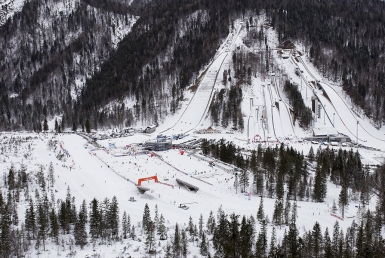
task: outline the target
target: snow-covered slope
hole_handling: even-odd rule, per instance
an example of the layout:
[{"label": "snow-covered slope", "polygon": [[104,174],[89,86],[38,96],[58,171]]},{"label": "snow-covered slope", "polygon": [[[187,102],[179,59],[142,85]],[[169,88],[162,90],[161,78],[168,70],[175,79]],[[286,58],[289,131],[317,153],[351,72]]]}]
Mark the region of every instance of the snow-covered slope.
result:
[{"label": "snow-covered slope", "polygon": [[[312,109],[312,98],[318,98],[320,105],[320,117],[313,113],[314,122],[311,128],[317,128],[323,130],[334,127],[338,133],[348,135],[354,144],[357,140],[357,123],[358,125],[358,143],[368,147],[381,149],[385,140],[384,130],[375,128],[363,114],[359,115],[344,97],[341,87],[333,86],[316,71],[305,57],[294,49],[290,53],[286,50],[289,59],[283,58],[276,50],[271,51],[275,69],[266,79],[253,78],[250,86],[242,86],[244,97],[243,96],[242,112],[245,118],[245,129],[239,137],[246,140],[251,140],[256,136],[264,140],[282,141],[288,139],[309,137],[313,135],[313,131],[300,128],[298,120],[294,121],[289,102],[283,91],[283,85],[287,79],[297,84],[306,106]],[[246,48],[243,39],[247,33],[243,23],[238,21],[238,26],[235,33],[231,33],[223,45],[219,49],[214,60],[204,73],[197,91],[188,104],[183,107],[175,125],[168,127],[163,124],[159,127],[167,134],[172,134],[190,132],[196,129],[206,128],[212,125],[210,117],[207,113],[214,93],[225,87],[219,82],[218,75],[222,75],[223,70],[230,67],[232,53],[238,49]],[[276,33],[270,28],[265,28],[268,40],[273,48],[278,45]],[[303,71],[300,77],[294,73],[297,68]],[[318,81],[322,88],[317,87]],[[172,120],[165,120],[166,124]]]},{"label": "snow-covered slope", "polygon": [[0,26],[4,24],[8,18],[12,17],[15,13],[20,11],[22,8],[24,4],[25,0],[1,0],[0,3]]}]

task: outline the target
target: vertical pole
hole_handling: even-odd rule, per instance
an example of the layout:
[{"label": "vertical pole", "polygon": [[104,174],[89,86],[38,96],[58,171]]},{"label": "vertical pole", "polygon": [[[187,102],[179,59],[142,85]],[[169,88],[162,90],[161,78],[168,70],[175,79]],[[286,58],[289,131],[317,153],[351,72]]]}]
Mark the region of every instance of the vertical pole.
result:
[{"label": "vertical pole", "polygon": [[326,108],[325,110],[326,106],[325,104],[324,107],[324,125],[326,125],[325,121],[326,113]]},{"label": "vertical pole", "polygon": [[[307,82],[307,80],[305,85],[306,85],[306,100],[308,98],[307,89],[308,87]],[[306,81],[307,79],[307,78],[306,76]]]},{"label": "vertical pole", "polygon": [[357,121],[357,127],[356,140],[357,146],[358,144],[358,127],[359,121]]},{"label": "vertical pole", "polygon": [[247,136],[248,142],[250,138],[249,137],[249,126],[250,116],[248,117],[247,130]]},{"label": "vertical pole", "polygon": [[335,113],[333,113],[333,125],[335,128]]}]

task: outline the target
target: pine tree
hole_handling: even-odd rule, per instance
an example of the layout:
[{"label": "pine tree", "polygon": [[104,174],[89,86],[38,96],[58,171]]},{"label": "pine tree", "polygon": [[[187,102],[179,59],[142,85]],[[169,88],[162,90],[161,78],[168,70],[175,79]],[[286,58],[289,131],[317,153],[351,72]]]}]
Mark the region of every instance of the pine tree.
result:
[{"label": "pine tree", "polygon": [[157,203],[155,206],[155,214],[154,218],[155,228],[157,231],[159,224],[159,217]]},{"label": "pine tree", "polygon": [[57,245],[58,243],[59,245],[59,228],[58,217],[54,208],[52,208],[50,214],[50,220],[49,218],[50,224],[50,229],[51,229],[50,233],[50,237],[52,237]]},{"label": "pine tree", "polygon": [[148,224],[151,220],[150,211],[148,204],[146,202],[144,209],[142,221],[142,227],[145,232],[147,231]]},{"label": "pine tree", "polygon": [[241,192],[244,193],[245,193],[248,188],[249,184],[249,174],[247,170],[243,169],[243,171],[242,169],[239,175],[239,183],[241,187]]},{"label": "pine tree", "polygon": [[86,230],[87,216],[87,212],[85,200],[83,200],[83,202],[80,208],[79,213],[77,217],[77,220],[75,224],[74,233],[75,240],[77,245],[80,245],[81,248],[84,249],[83,248],[87,243],[87,234]]},{"label": "pine tree", "polygon": [[289,257],[298,257],[299,255],[299,251],[298,236],[299,232],[298,232],[295,221],[293,222],[291,222],[289,226],[289,230],[287,236],[287,240],[289,248]]},{"label": "pine tree", "polygon": [[233,185],[236,191],[236,193],[237,193],[239,185],[238,177],[238,173],[236,173],[238,172],[234,173],[235,178],[234,183],[234,185]]},{"label": "pine tree", "polygon": [[50,162],[48,173],[48,180],[51,187],[53,187],[55,182],[54,169],[53,164],[54,163]]},{"label": "pine tree", "polygon": [[132,227],[130,231],[129,237],[134,240],[136,239],[136,234],[135,227],[133,224]]},{"label": "pine tree", "polygon": [[231,236],[229,240],[228,248],[225,247],[226,252],[227,256],[231,256],[235,257],[239,256],[239,247],[238,242],[240,239],[239,227],[240,227],[239,219],[239,215],[236,215],[235,213],[231,213],[229,217],[230,217],[229,226],[229,236]]},{"label": "pine tree", "polygon": [[200,245],[200,254],[203,256],[207,256],[208,254],[208,245],[207,245],[205,233],[202,233],[202,239]]},{"label": "pine tree", "polygon": [[212,239],[213,246],[216,252],[215,255],[220,257],[233,256],[233,252],[229,252],[234,249],[230,248],[233,246],[232,240],[233,242],[236,238],[236,234],[233,235],[230,229],[230,223],[227,219],[227,215],[221,209],[221,207],[218,211],[217,216],[217,226],[215,227]]},{"label": "pine tree", "polygon": [[338,257],[343,257],[343,255],[347,248],[345,248],[345,244],[344,235],[342,229],[341,229],[339,242],[338,247]]},{"label": "pine tree", "polygon": [[122,230],[123,238],[126,239],[127,239],[127,235],[129,232],[129,228],[127,220],[127,215],[126,211],[124,211],[122,221]]},{"label": "pine tree", "polygon": [[75,201],[74,197],[71,197],[71,193],[69,185],[67,188],[67,192],[65,201],[64,206],[65,204],[65,209],[64,209],[67,228],[66,230],[69,232],[70,228],[69,225],[75,223],[77,218],[77,214],[76,210]]},{"label": "pine tree", "polygon": [[174,234],[174,238],[172,243],[172,247],[173,253],[175,257],[179,257],[181,253],[182,250],[180,249],[182,248],[181,243],[181,239],[180,235],[179,228],[178,224],[176,222]]},{"label": "pine tree", "polygon": [[181,251],[182,257],[186,258],[187,256],[187,235],[185,230],[182,230],[181,235]]},{"label": "pine tree", "polygon": [[362,186],[360,194],[360,198],[362,205],[365,205],[369,203],[370,197],[370,186],[371,182],[370,171],[369,165],[366,165],[363,170],[363,179]]},{"label": "pine tree", "polygon": [[322,240],[323,240],[320,226],[318,222],[317,221],[313,227],[313,230],[311,235],[312,237],[312,250],[315,258],[316,257],[320,257],[321,252],[322,248]]},{"label": "pine tree", "polygon": [[54,129],[56,133],[59,132],[59,126],[56,118],[55,117],[55,122]]},{"label": "pine tree", "polygon": [[37,177],[38,183],[42,190],[45,191],[46,181],[45,183],[44,170],[43,165],[40,165],[39,169],[37,173]]},{"label": "pine tree", "polygon": [[38,226],[38,238],[41,242],[42,240],[43,247],[44,252],[45,250],[45,241],[47,237],[47,232],[49,223],[48,214],[45,213],[43,205],[40,203],[37,207],[37,214],[38,220],[37,218]]},{"label": "pine tree", "polygon": [[311,145],[311,147],[308,154],[309,161],[312,162],[314,161],[314,151],[312,147]]},{"label": "pine tree", "polygon": [[368,209],[365,216],[364,227],[364,256],[367,257],[372,257],[373,255],[373,245],[374,247],[373,239],[373,235],[374,231],[373,226],[373,217],[371,214],[370,210]]},{"label": "pine tree", "polygon": [[160,240],[166,240],[167,238],[167,229],[165,225],[165,220],[162,214],[161,215],[159,221],[158,230],[158,234],[160,238]]},{"label": "pine tree", "polygon": [[203,215],[201,214],[200,213],[199,224],[199,231],[198,235],[199,233],[199,238],[202,238],[203,230],[203,223],[204,223],[203,219]]},{"label": "pine tree", "polygon": [[173,257],[172,252],[172,246],[168,243],[167,242],[165,254],[163,258],[171,258]]},{"label": "pine tree", "polygon": [[267,225],[265,221],[262,221],[260,231],[257,239],[256,246],[255,257],[265,257],[265,255],[267,251]]},{"label": "pine tree", "polygon": [[326,197],[326,179],[324,174],[321,170],[320,166],[317,166],[316,170],[315,174],[316,173],[314,182],[313,199],[314,201],[319,202],[323,202],[325,197]]},{"label": "pine tree", "polygon": [[72,196],[71,201],[70,209],[69,210],[70,214],[69,219],[70,217],[70,222],[73,226],[76,223],[77,219],[77,215],[78,215],[76,206],[75,197],[76,196]]},{"label": "pine tree", "polygon": [[257,171],[257,158],[256,151],[254,150],[251,151],[250,164],[250,169],[254,174],[255,175]]},{"label": "pine tree", "polygon": [[264,193],[264,177],[262,169],[257,169],[257,171],[254,175],[254,181],[255,189],[256,187],[255,193],[262,197],[263,197]]},{"label": "pine tree", "polygon": [[327,258],[332,258],[334,257],[333,254],[331,239],[330,238],[328,228],[326,228],[324,236],[324,257]]},{"label": "pine tree", "polygon": [[49,129],[47,120],[45,117],[44,122],[43,129],[44,131],[48,131]]},{"label": "pine tree", "polygon": [[108,227],[111,231],[111,235],[116,238],[118,237],[119,233],[119,209],[118,202],[116,196],[113,196],[113,197],[109,206],[108,215]]},{"label": "pine tree", "polygon": [[284,221],[285,219],[284,223],[287,225],[289,225],[289,214],[291,210],[291,204],[289,200],[289,196],[287,194],[286,201],[284,209]]},{"label": "pine tree", "polygon": [[209,234],[213,234],[214,233],[215,225],[216,227],[215,219],[213,215],[213,213],[211,210],[207,221],[206,227],[208,231]]},{"label": "pine tree", "polygon": [[355,244],[356,250],[356,257],[372,257],[370,256],[366,256],[365,254],[365,250],[364,243],[366,239],[365,239],[363,226],[363,222],[361,220],[361,223],[358,229],[356,245]]},{"label": "pine tree", "polygon": [[273,221],[275,225],[282,225],[282,223],[283,207],[282,200],[280,200],[276,199],[273,214]]},{"label": "pine tree", "polygon": [[190,237],[193,237],[194,235],[194,225],[191,215],[189,218],[188,229],[188,231],[190,235]]},{"label": "pine tree", "polygon": [[270,243],[270,247],[268,255],[269,258],[273,258],[277,257],[277,249],[276,242],[277,244],[276,236],[276,232],[275,227],[273,227],[271,237]]},{"label": "pine tree", "polygon": [[278,175],[277,179],[276,188],[276,193],[277,199],[283,199],[284,193],[284,176],[282,175]]},{"label": "pine tree", "polygon": [[332,213],[337,214],[335,213],[339,210],[338,209],[336,205],[335,201],[333,198],[332,212]]},{"label": "pine tree", "polygon": [[13,190],[14,189],[16,185],[15,176],[15,169],[12,163],[10,170],[9,168],[8,179],[8,188],[9,190]]},{"label": "pine tree", "polygon": [[261,196],[258,210],[257,215],[257,219],[261,224],[262,222],[263,221],[265,217],[263,203],[263,197]]},{"label": "pine tree", "polygon": [[130,233],[131,227],[131,219],[129,214],[127,214],[127,227],[128,233]]},{"label": "pine tree", "polygon": [[333,257],[338,257],[339,253],[338,248],[339,250],[340,230],[340,229],[338,221],[336,221],[333,228],[332,248]]},{"label": "pine tree", "polygon": [[250,217],[250,219],[246,219],[245,215],[244,217],[243,215],[240,227],[239,235],[239,239],[238,243],[241,257],[251,257],[252,255],[252,249],[254,241],[254,222],[255,224],[253,217]]},{"label": "pine tree", "polygon": [[66,120],[65,122],[65,117],[64,114],[61,120],[61,126],[60,126],[63,131],[65,130],[65,124]]},{"label": "pine tree", "polygon": [[[29,200],[29,205],[27,209],[26,208],[25,223],[25,227],[27,232],[27,236],[28,240],[35,239],[36,229],[36,219],[35,210],[32,199],[31,197]],[[31,235],[32,232],[32,237]]]},{"label": "pine tree", "polygon": [[292,207],[291,214],[291,218],[290,223],[296,223],[297,213],[297,202],[295,201]]},{"label": "pine tree", "polygon": [[35,249],[37,250],[37,254],[40,254],[41,241],[39,237],[37,237],[35,245]]},{"label": "pine tree", "polygon": [[100,219],[99,234],[102,239],[103,240],[104,240],[108,237],[111,237],[112,233],[112,231],[110,221],[110,200],[107,198],[105,198],[101,204],[100,207]]},{"label": "pine tree", "polygon": [[147,228],[145,232],[146,234],[146,239],[145,243],[146,247],[148,253],[154,253],[155,249],[155,245],[156,241],[155,236],[155,224],[152,220],[148,221]]},{"label": "pine tree", "polygon": [[59,210],[59,222],[60,226],[62,229],[64,234],[68,233],[69,229],[69,221],[68,214],[65,202],[61,202]]},{"label": "pine tree", "polygon": [[[9,192],[8,190],[8,196],[7,205],[9,205],[9,208],[11,216],[11,221],[14,226],[18,226],[19,222],[18,213],[18,206],[16,200],[16,195],[15,193],[12,195],[10,190]],[[13,191],[12,192],[18,192],[17,188],[16,190]]]},{"label": "pine tree", "polygon": [[89,232],[92,239],[98,238],[100,235],[101,217],[101,215],[99,209],[99,204],[97,199],[96,201],[95,197],[91,202],[90,221],[89,230],[91,231]]},{"label": "pine tree", "polygon": [[9,205],[7,204],[1,212],[1,221],[0,248],[0,253],[2,257],[10,257],[11,251],[11,246],[12,242],[11,235],[11,224],[12,224],[10,211],[9,209]]},{"label": "pine tree", "polygon": [[91,126],[89,120],[87,119],[85,123],[86,132],[89,133],[91,132]]},{"label": "pine tree", "polygon": [[342,217],[344,218],[345,212],[348,206],[348,192],[347,188],[344,183],[343,185],[339,195],[339,209],[340,207]]},{"label": "pine tree", "polygon": [[[353,220],[350,227],[347,229],[346,234],[345,243],[346,241],[346,248],[349,253],[350,256],[352,256],[354,251],[354,246],[356,246],[357,239],[357,235],[359,231],[359,225]],[[363,223],[364,223],[364,221],[360,221]],[[366,240],[362,241],[365,242]]]}]

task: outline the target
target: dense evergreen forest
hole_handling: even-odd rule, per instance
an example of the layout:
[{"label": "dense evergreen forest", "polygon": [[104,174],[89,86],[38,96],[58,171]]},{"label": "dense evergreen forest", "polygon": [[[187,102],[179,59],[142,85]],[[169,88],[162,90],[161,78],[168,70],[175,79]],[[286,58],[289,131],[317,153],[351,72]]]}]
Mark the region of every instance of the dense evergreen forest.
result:
[{"label": "dense evergreen forest", "polygon": [[[336,200],[340,203],[342,209],[346,206],[348,192],[352,200],[359,201],[364,205],[368,204],[370,197],[379,195],[381,187],[376,183],[382,181],[381,169],[374,173],[371,172],[371,167],[362,164],[359,153],[352,150],[348,151],[340,149],[338,150],[328,148],[324,150],[318,148],[315,153],[312,146],[307,158],[300,153],[292,148],[287,148],[282,144],[279,148],[263,150],[261,146],[247,154],[233,144],[222,139],[217,144],[206,140],[202,141],[202,152],[206,155],[210,155],[226,163],[232,164],[239,168],[240,171],[238,176],[240,191],[247,188],[249,184],[249,173],[252,173],[254,188],[254,193],[259,195],[278,199],[278,201],[283,201],[286,188],[286,198],[293,200],[323,202],[327,192],[327,186],[326,182],[329,180],[335,184],[341,186],[340,200]],[[379,206],[381,211],[385,207]]]},{"label": "dense evergreen forest", "polygon": [[[369,116],[378,128],[382,125],[385,115],[383,80],[384,74],[384,59],[381,54],[384,49],[384,4],[381,0],[295,1],[234,1],[184,0],[134,1],[130,7],[123,1],[102,1],[94,0],[66,2],[66,9],[58,12],[54,1],[33,0],[26,2],[22,10],[0,27],[0,130],[41,130],[44,119],[52,119],[54,115],[62,115],[61,128],[80,128],[88,120],[93,128],[100,126],[126,126],[138,123],[157,123],[170,113],[176,112],[183,97],[183,90],[195,83],[202,68],[209,63],[219,45],[231,29],[233,21],[241,17],[247,21],[247,26],[253,28],[253,17],[264,14],[267,24],[277,30],[280,41],[289,39],[303,43],[306,49],[305,53],[324,76],[342,86],[353,101],[357,110]],[[233,59],[232,80],[229,84],[236,86],[247,84],[251,75],[265,74],[273,64],[268,54],[257,59],[250,54],[237,51]],[[263,39],[263,32],[251,33],[247,40],[252,43],[259,40],[261,48],[273,48]],[[131,32],[121,39],[123,29],[130,28],[135,21]],[[121,43],[114,46],[117,37]]]}]

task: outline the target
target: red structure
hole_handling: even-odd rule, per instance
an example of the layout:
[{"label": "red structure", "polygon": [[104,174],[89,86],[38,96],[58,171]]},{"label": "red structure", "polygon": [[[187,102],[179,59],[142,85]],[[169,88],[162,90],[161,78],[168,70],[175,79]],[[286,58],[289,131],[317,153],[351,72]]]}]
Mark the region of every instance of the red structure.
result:
[{"label": "red structure", "polygon": [[157,177],[158,176],[150,176],[152,177],[143,178],[139,178],[138,181],[138,186],[141,186],[141,182],[145,181],[154,180],[155,180],[156,183],[160,182],[159,181]]}]

